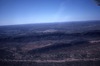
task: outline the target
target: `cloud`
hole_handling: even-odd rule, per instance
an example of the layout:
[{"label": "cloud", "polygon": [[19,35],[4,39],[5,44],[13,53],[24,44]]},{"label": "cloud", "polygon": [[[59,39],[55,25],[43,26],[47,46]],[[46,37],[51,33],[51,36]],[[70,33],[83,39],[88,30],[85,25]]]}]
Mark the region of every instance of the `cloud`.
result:
[{"label": "cloud", "polygon": [[54,19],[55,21],[59,21],[61,18],[61,16],[62,18],[65,10],[65,2],[62,2],[59,7],[59,8],[56,13],[55,15],[54,13]]}]

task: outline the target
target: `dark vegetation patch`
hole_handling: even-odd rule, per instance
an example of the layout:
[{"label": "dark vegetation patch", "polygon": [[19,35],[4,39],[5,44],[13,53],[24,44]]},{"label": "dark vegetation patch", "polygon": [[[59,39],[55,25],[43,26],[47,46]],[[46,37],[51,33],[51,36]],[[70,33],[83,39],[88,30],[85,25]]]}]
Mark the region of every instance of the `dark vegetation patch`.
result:
[{"label": "dark vegetation patch", "polygon": [[1,60],[0,65],[3,66],[100,66],[100,61],[80,61],[76,62],[78,61],[68,62],[63,62],[59,63],[55,62],[48,62],[44,63],[46,62],[43,63],[31,62],[2,62]]}]

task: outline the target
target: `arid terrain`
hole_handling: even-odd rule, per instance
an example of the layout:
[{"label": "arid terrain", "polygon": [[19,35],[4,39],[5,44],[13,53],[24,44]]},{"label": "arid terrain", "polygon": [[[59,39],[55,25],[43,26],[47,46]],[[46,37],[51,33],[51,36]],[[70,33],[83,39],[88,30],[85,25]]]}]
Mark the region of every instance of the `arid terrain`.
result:
[{"label": "arid terrain", "polygon": [[0,26],[0,66],[99,66],[100,64],[100,21],[86,21],[82,22],[72,22],[66,23],[68,22],[58,23],[54,23],[36,24],[16,25],[4,26]]}]

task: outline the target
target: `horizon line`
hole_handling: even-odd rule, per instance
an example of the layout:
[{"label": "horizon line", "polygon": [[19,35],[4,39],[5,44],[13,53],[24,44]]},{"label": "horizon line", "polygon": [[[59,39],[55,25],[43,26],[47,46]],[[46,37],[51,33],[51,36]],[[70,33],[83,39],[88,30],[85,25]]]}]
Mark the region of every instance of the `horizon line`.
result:
[{"label": "horizon line", "polygon": [[47,24],[60,23],[70,23],[75,22],[73,23],[78,22],[92,22],[90,21],[94,22],[92,21],[98,21],[96,22],[100,21],[100,20],[83,20],[81,21],[62,21],[58,22],[60,21],[56,22],[50,22],[46,23],[48,22],[43,22],[31,23],[19,24],[10,24],[0,25],[0,27],[3,26],[14,26],[17,25],[15,26],[20,25],[24,25],[37,24]]}]

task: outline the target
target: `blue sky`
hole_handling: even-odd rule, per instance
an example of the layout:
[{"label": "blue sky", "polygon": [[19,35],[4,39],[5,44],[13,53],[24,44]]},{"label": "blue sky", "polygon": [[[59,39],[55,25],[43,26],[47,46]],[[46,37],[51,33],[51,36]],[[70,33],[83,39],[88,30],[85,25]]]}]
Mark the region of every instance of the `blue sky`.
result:
[{"label": "blue sky", "polygon": [[35,23],[41,23],[56,22],[63,22],[67,21],[65,22],[74,21],[79,21],[94,20],[100,20],[100,6],[97,6],[94,0],[0,0],[0,25],[5,25],[20,24]]}]

